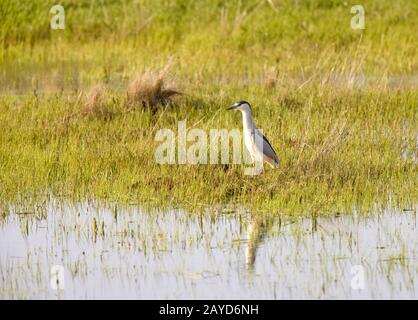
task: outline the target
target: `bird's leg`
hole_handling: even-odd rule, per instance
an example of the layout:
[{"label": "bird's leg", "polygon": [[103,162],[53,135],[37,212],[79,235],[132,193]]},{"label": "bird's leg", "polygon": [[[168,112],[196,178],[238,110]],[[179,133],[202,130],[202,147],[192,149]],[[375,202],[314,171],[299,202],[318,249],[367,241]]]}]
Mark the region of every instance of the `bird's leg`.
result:
[{"label": "bird's leg", "polygon": [[265,170],[264,167],[264,163],[263,162],[259,162],[261,163],[261,174],[264,174]]},{"label": "bird's leg", "polygon": [[[254,164],[253,169],[254,175],[260,175],[260,174],[264,173],[264,169],[263,162],[258,161],[254,161]],[[261,165],[261,169],[260,167]]]}]

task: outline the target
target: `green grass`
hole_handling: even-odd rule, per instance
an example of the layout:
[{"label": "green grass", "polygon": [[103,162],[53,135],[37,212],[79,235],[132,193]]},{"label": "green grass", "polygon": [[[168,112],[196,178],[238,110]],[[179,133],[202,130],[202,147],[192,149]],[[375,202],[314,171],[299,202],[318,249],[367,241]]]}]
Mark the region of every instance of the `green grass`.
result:
[{"label": "green grass", "polygon": [[[322,213],[349,210],[354,206],[368,208],[377,203],[386,205],[389,198],[402,206],[417,200],[417,168],[412,156],[416,151],[418,93],[416,83],[418,68],[418,39],[414,34],[418,18],[418,4],[410,1],[363,1],[366,12],[366,30],[350,29],[350,6],[358,3],[347,1],[274,1],[274,8],[266,1],[238,1],[225,4],[220,1],[61,1],[66,10],[66,30],[49,30],[49,9],[54,1],[7,1],[0,2],[0,87],[0,197],[3,202],[22,196],[36,197],[47,192],[75,199],[87,196],[124,202],[150,201],[155,205],[176,205],[188,207],[233,202],[264,211],[296,213]],[[277,150],[281,163],[280,168],[256,177],[245,176],[240,165],[159,165],[154,161],[155,133],[160,127],[176,130],[178,121],[187,119],[189,129],[195,124],[201,129],[242,127],[238,113],[228,113],[223,109],[242,98],[253,104],[256,122]],[[184,95],[175,99],[175,104],[154,114],[150,111],[125,109],[127,83],[137,72],[159,69],[171,59],[173,64],[168,77]],[[102,83],[108,87],[107,103],[114,116],[110,118],[81,116],[80,91],[85,92],[89,86]],[[404,145],[409,153],[406,160],[401,157]]]}]

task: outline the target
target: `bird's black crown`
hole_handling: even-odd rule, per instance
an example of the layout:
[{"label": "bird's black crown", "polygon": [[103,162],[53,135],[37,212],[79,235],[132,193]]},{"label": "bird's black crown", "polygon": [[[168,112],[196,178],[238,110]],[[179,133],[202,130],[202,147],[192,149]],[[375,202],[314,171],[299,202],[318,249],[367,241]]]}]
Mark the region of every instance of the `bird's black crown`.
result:
[{"label": "bird's black crown", "polygon": [[238,102],[237,103],[236,105],[238,106],[244,104],[248,104],[250,107],[251,109],[251,105],[247,102],[248,101],[242,100]]}]

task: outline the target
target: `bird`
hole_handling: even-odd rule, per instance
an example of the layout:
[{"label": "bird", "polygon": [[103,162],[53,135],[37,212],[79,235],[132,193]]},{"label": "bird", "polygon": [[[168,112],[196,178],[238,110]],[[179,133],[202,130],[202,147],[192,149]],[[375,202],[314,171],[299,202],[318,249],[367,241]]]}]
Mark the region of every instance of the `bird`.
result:
[{"label": "bird", "polygon": [[227,110],[237,110],[241,111],[242,115],[243,127],[244,143],[249,153],[254,164],[257,162],[264,164],[265,162],[273,168],[279,167],[279,159],[275,151],[270,143],[267,139],[256,126],[253,120],[252,109],[249,103],[243,100],[236,103],[232,106],[227,108]]}]

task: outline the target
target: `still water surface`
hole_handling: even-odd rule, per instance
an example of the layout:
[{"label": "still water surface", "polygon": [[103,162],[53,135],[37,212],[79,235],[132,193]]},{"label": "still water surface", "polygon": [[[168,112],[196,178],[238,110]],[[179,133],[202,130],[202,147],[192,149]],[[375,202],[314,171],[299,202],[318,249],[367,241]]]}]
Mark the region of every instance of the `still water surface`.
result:
[{"label": "still water surface", "polygon": [[147,211],[138,206],[119,208],[114,205],[91,202],[75,203],[53,200],[33,211],[28,211],[20,206],[10,206],[8,215],[0,221],[0,299],[91,299],[106,298],[215,299],[275,299],[312,298],[316,299],[393,298],[417,299],[418,293],[418,238],[417,207],[410,210],[393,209],[366,214],[351,213],[333,217],[280,219],[276,217],[256,216],[244,210],[232,212],[225,209],[209,213],[188,213],[181,210],[160,211],[156,210]]}]

